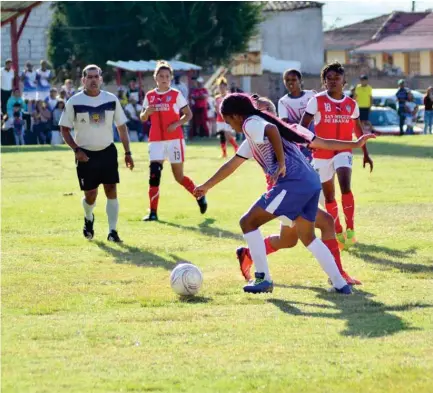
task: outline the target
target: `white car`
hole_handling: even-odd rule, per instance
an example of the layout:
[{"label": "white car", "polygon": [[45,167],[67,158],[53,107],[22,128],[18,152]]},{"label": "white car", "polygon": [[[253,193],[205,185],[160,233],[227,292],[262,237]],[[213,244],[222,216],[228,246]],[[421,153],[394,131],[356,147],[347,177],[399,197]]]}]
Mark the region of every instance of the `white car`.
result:
[{"label": "white car", "polygon": [[[372,107],[370,111],[369,120],[372,125],[372,129],[371,131],[378,135],[400,135],[399,120],[399,116],[396,110],[389,107]],[[424,132],[419,126],[414,126],[413,130],[414,134],[420,134]],[[406,126],[403,127],[406,129]]]}]

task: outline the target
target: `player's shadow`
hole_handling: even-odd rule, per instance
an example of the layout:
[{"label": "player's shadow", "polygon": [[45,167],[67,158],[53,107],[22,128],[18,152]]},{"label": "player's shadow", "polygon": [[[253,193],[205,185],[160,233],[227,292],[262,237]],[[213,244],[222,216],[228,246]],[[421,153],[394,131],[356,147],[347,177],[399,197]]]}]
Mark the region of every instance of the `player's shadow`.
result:
[{"label": "player's shadow", "polygon": [[417,249],[416,247],[412,247],[405,250],[401,250],[370,244],[358,243],[349,249],[349,253],[362,260],[372,264],[385,266],[397,269],[405,273],[411,273],[415,274],[420,273],[426,273],[433,274],[433,266],[423,265],[425,264],[409,263],[405,263],[398,260],[399,259],[407,260],[416,255]]},{"label": "player's shadow", "polygon": [[173,227],[194,232],[200,233],[210,237],[223,238],[230,239],[238,241],[242,241],[244,240],[242,235],[238,233],[234,233],[217,227],[211,226],[217,221],[212,218],[207,218],[201,223],[196,226],[186,226],[176,223],[165,221],[159,221],[159,223]]},{"label": "player's shadow", "polygon": [[[312,290],[317,293],[317,297],[333,304],[334,305],[320,304],[315,304],[277,299],[269,299],[268,302],[272,303],[283,312],[291,315],[329,319],[346,320],[346,325],[345,330],[339,333],[344,336],[350,336],[366,338],[373,338],[387,336],[395,334],[401,331],[414,330],[420,330],[411,326],[406,322],[391,312],[397,312],[408,311],[415,308],[433,308],[433,304],[414,303],[396,306],[388,306],[383,303],[372,300],[373,294],[360,290],[356,290],[355,294],[348,296],[328,293],[324,288],[299,286],[294,285],[290,288],[298,290]],[[315,307],[326,310],[322,312],[306,312],[302,310],[302,306]]]},{"label": "player's shadow", "polygon": [[[389,143],[385,141],[381,141],[380,136],[379,136],[376,141],[368,144],[368,149],[372,155],[395,156],[403,157],[426,158],[433,158],[433,150],[431,146],[422,146],[418,145],[414,146],[402,144]],[[407,137],[412,138],[412,135]]]},{"label": "player's shadow", "polygon": [[113,246],[101,241],[96,240],[92,241],[102,250],[106,253],[111,255],[115,259],[115,263],[122,264],[131,264],[142,267],[161,267],[168,270],[172,270],[176,265],[182,262],[186,262],[174,254],[170,254],[170,259],[166,259],[139,247],[130,246],[124,243],[120,243],[119,247]]}]

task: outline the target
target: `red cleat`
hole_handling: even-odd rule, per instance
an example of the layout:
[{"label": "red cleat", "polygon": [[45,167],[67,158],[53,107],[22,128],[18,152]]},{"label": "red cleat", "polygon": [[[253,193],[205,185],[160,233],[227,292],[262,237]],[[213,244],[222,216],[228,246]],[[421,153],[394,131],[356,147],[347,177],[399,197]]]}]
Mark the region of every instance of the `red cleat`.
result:
[{"label": "red cleat", "polygon": [[342,275],[343,277],[349,285],[362,285],[362,282],[356,279],[351,277],[345,272],[343,272]]},{"label": "red cleat", "polygon": [[252,277],[251,276],[250,270],[253,264],[250,253],[248,248],[243,247],[239,247],[236,251],[237,258],[239,262],[241,272],[246,281],[250,281]]}]

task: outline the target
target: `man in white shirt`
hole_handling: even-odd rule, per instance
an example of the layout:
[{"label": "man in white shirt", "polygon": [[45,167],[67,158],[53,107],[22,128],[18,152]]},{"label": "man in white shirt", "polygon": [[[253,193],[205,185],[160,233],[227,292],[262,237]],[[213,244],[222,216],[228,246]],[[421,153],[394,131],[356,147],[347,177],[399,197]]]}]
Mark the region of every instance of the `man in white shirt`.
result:
[{"label": "man in white shirt", "polygon": [[6,59],[5,66],[0,69],[1,75],[1,110],[4,115],[7,111],[7,102],[10,97],[12,93],[14,77],[15,77],[15,73],[12,67],[12,59]]},{"label": "man in white shirt", "polygon": [[189,91],[187,85],[181,81],[181,77],[180,75],[176,75],[174,76],[174,80],[172,86],[172,87],[180,91],[186,100],[188,101]]},{"label": "man in white shirt", "polygon": [[[118,243],[122,242],[117,232],[117,224],[119,208],[117,197],[117,184],[119,180],[117,150],[113,142],[113,120],[117,128],[125,151],[125,164],[132,171],[134,164],[129,147],[129,137],[126,125],[127,119],[116,96],[100,89],[102,82],[101,69],[95,65],[87,65],[82,72],[82,81],[84,89],[70,98],[67,103],[59,123],[63,137],[68,145],[74,150],[78,177],[81,190],[85,191],[82,202],[85,213],[85,222],[83,232],[85,238],[92,239],[94,235],[94,217],[93,212],[98,192],[99,185],[103,184],[107,200],[106,210],[108,218],[109,232],[107,240]],[[70,132],[73,127],[75,134],[75,141],[71,136]]]}]

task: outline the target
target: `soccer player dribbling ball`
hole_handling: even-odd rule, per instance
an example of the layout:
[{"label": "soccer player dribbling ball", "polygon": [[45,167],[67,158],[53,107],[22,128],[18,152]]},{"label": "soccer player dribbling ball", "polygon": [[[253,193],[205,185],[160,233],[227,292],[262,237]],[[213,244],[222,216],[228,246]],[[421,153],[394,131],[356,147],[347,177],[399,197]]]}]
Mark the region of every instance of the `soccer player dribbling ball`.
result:
[{"label": "soccer player dribbling ball", "polygon": [[236,153],[238,146],[235,139],[232,135],[233,131],[230,127],[224,120],[220,112],[220,108],[223,98],[228,94],[227,83],[226,78],[221,78],[218,82],[219,94],[215,97],[217,118],[216,121],[217,130],[217,134],[220,138],[220,144],[222,152],[222,158],[227,158],[227,151],[226,142],[228,141],[233,147]]},{"label": "soccer player dribbling ball", "polygon": [[[311,99],[308,104],[301,121],[301,126],[308,127],[314,118],[315,132],[318,137],[343,141],[351,141],[354,130],[357,137],[364,135],[359,117],[359,110],[357,102],[343,93],[343,88],[346,83],[344,69],[340,63],[336,62],[324,67],[321,74],[322,82],[327,90],[318,94]],[[314,166],[319,174],[325,199],[325,208],[333,217],[338,240],[341,248],[349,247],[356,242],[354,222],[355,204],[351,188],[351,181],[353,156],[350,148],[343,151],[330,151],[319,148],[313,152]],[[339,219],[337,203],[335,199],[334,177],[336,173],[337,175],[342,195],[342,204],[347,228],[345,234]],[[369,156],[367,147],[363,145],[363,166],[370,165],[370,173],[373,169],[373,162]]]},{"label": "soccer player dribbling ball", "polygon": [[[185,144],[182,127],[193,117],[187,102],[180,91],[171,88],[171,82],[173,78],[173,70],[169,63],[160,60],[156,66],[154,73],[156,88],[146,93],[143,103],[143,108],[140,119],[144,122],[150,119],[151,125],[149,136],[149,150],[150,166],[149,189],[150,212],[142,221],[158,221],[157,213],[159,198],[159,189],[164,160],[168,159],[171,165],[172,172],[176,181],[186,189],[192,196],[195,186],[194,182],[188,177],[184,175],[183,168],[185,157]],[[204,196],[197,199],[201,214],[205,213],[207,209],[207,202]]]},{"label": "soccer player dribbling ball", "polygon": [[[113,120],[117,127],[125,152],[125,164],[131,170],[135,167],[129,147],[129,135],[126,125],[127,119],[116,96],[106,91],[100,89],[102,82],[102,70],[96,65],[87,65],[82,72],[82,81],[84,89],[70,98],[67,102],[59,123],[64,140],[74,151],[78,178],[81,190],[85,192],[82,202],[85,214],[83,236],[91,240],[94,236],[94,224],[95,218],[93,212],[98,193],[99,184],[102,184],[107,198],[106,209],[109,227],[109,232],[107,240],[118,243],[122,242],[117,231],[117,225],[119,210],[119,204],[117,198],[117,184],[119,180],[117,152],[113,139]],[[73,127],[75,134],[75,141],[71,136],[70,132]]]},{"label": "soccer player dribbling ball", "polygon": [[218,169],[216,173],[203,184],[197,187],[194,192],[197,197],[204,196],[210,189],[233,173],[248,158],[254,158],[266,173],[272,177],[273,188],[258,199],[240,221],[241,228],[249,247],[256,270],[254,279],[243,288],[245,292],[255,293],[272,292],[273,284],[269,271],[264,240],[259,228],[266,223],[278,217],[283,221],[287,219],[295,223],[299,239],[318,261],[328,276],[337,292],[347,294],[351,294],[351,289],[339,272],[331,253],[321,240],[315,237],[314,224],[317,213],[319,197],[321,186],[319,178],[312,167],[306,160],[295,143],[307,143],[313,148],[341,150],[363,146],[373,135],[365,135],[353,142],[328,141],[318,138],[308,130],[297,125],[290,126],[255,107],[250,97],[243,94],[231,94],[224,99],[220,110],[224,119],[236,132],[244,133],[246,139],[240,147],[237,154]]}]

